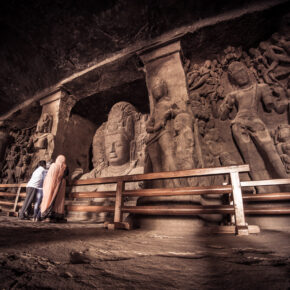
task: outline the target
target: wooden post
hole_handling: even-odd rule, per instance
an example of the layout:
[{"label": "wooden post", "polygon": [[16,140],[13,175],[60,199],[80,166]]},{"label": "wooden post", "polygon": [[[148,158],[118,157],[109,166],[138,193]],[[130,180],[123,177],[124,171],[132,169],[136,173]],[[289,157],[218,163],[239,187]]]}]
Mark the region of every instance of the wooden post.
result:
[{"label": "wooden post", "polygon": [[17,205],[18,203],[21,190],[21,185],[23,184],[19,184],[18,191],[17,189],[17,194],[15,200],[13,210],[13,212],[16,212],[17,208]]},{"label": "wooden post", "polygon": [[122,212],[123,198],[122,194],[124,190],[124,182],[122,181],[118,181],[117,184],[116,196],[115,203],[114,224],[115,223],[123,222],[122,221]]},{"label": "wooden post", "polygon": [[246,224],[245,219],[243,204],[242,194],[240,181],[239,174],[238,172],[232,172],[230,173],[232,188],[233,186],[233,199],[235,215],[236,233],[238,235],[247,235],[249,234],[247,222]]},{"label": "wooden post", "polygon": [[129,230],[133,227],[132,226],[131,224],[127,222],[123,222],[123,215],[122,211],[123,201],[123,194],[125,186],[125,184],[123,180],[118,180],[117,183],[116,195],[115,204],[114,218],[114,222],[113,224],[105,223],[104,226],[108,228],[110,230],[121,229],[125,229]]}]

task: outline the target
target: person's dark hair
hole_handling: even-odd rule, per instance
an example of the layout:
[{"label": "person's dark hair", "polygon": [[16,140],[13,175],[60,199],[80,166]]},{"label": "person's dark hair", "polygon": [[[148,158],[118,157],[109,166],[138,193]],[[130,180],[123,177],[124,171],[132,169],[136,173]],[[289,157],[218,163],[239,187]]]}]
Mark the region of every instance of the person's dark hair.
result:
[{"label": "person's dark hair", "polygon": [[38,166],[41,166],[45,168],[46,166],[46,161],[45,160],[41,160],[38,162]]}]

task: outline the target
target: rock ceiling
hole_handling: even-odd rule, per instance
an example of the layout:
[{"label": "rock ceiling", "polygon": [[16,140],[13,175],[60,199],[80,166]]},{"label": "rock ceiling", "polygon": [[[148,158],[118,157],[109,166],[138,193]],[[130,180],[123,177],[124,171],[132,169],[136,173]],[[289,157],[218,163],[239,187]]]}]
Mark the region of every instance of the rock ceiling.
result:
[{"label": "rock ceiling", "polygon": [[[260,5],[270,1],[231,1],[227,0],[217,1],[205,0],[201,1],[179,0],[139,0],[135,1],[123,0],[110,0],[102,1],[88,0],[84,1],[78,0],[12,0],[0,2],[0,63],[0,114],[5,113],[14,106],[30,98],[36,93],[79,71],[84,69],[104,59],[109,55],[139,42],[153,39],[173,29],[232,10],[245,9],[251,4]],[[259,24],[260,32],[271,33],[270,28],[275,19],[278,18],[287,5],[282,3],[262,17],[264,22]],[[225,42],[225,35],[236,34],[236,38],[240,39],[240,31],[232,31],[228,26],[211,33],[207,34],[207,48],[214,50],[215,44],[211,37],[216,38],[220,44]],[[187,51],[191,51],[191,45],[197,41],[201,42],[202,35],[197,34],[184,44]],[[255,18],[249,22],[241,23],[240,27],[248,27],[244,31],[252,42],[256,39],[247,32]],[[217,36],[219,31],[222,37]],[[252,35],[257,31],[252,30]]]}]

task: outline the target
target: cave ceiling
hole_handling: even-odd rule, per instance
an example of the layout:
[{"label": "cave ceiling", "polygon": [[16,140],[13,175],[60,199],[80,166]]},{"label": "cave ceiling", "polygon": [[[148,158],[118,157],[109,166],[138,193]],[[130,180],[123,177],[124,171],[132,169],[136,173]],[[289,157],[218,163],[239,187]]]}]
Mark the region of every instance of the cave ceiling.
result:
[{"label": "cave ceiling", "polygon": [[[102,1],[88,0],[84,1],[78,0],[11,0],[0,2],[0,63],[0,115],[6,112],[16,105],[27,100],[40,91],[56,83],[105,59],[111,54],[122,50],[129,46],[139,42],[151,40],[169,31],[208,17],[213,17],[219,14],[237,9],[245,9],[251,4],[261,5],[267,1],[233,1],[225,0],[217,1],[205,0],[201,1],[179,0],[138,0],[134,1],[126,0],[110,0]],[[275,11],[265,12],[262,18],[244,19],[245,23],[241,22],[239,27],[247,27],[242,30],[229,30],[229,25],[208,33],[195,34],[184,40],[185,54],[190,52],[194,46],[198,48],[196,58],[205,57],[203,47],[205,46],[214,53],[217,46],[222,47],[230,34],[234,35],[233,40],[239,43],[243,31],[251,44],[258,40],[256,34],[264,35],[270,33],[281,14],[285,9],[285,1],[279,1],[283,2]],[[141,78],[141,72],[137,72],[136,77],[132,78],[132,83]],[[142,81],[140,93],[143,99],[144,91],[144,82]],[[68,89],[73,89],[80,84],[68,84]],[[89,91],[86,95],[93,95],[95,91]],[[249,32],[249,26],[256,27]],[[123,92],[123,87],[116,92]]]}]

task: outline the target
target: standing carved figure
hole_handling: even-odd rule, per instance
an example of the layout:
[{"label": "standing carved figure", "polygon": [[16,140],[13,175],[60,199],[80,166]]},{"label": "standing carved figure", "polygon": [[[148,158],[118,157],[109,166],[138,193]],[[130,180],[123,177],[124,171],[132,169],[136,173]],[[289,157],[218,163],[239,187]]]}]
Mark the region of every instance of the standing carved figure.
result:
[{"label": "standing carved figure", "polygon": [[54,150],[54,136],[51,132],[52,128],[52,124],[53,120],[52,116],[47,113],[44,113],[42,117],[37,126],[36,131],[32,138],[32,141],[36,150],[38,151],[42,151],[38,153],[43,156],[38,157],[41,159],[50,160],[53,152]]},{"label": "standing carved figure", "polygon": [[4,162],[3,162],[6,150],[7,144],[8,146],[9,138],[9,134],[8,132],[5,124],[4,121],[0,121],[0,171],[1,171],[4,164]]},{"label": "standing carved figure", "polygon": [[191,169],[195,168],[194,164],[193,155],[194,146],[193,123],[192,116],[187,113],[179,113],[174,120],[174,128],[176,135],[175,139],[176,143],[176,155],[178,162],[178,168],[181,170]]},{"label": "standing carved figure", "polygon": [[283,162],[287,173],[290,173],[290,125],[286,124],[283,124],[279,125],[275,133],[275,141],[277,149],[278,152],[282,161]]},{"label": "standing carved figure", "polygon": [[[193,131],[193,119],[191,114],[183,112],[177,115],[174,120],[174,128],[176,136],[175,135],[176,151],[176,155],[177,165],[179,170],[186,170],[196,168],[194,158],[194,147],[195,143]],[[196,178],[187,178],[179,180],[183,186],[197,186],[197,182]]]},{"label": "standing carved figure", "polygon": [[[177,170],[174,158],[174,148],[172,124],[170,120],[174,118],[177,107],[177,105],[174,106],[169,96],[166,82],[162,79],[156,78],[152,86],[152,95],[154,99],[155,103],[155,107],[152,114],[147,123],[146,127],[146,131],[150,134],[147,143],[147,149],[153,168],[153,172],[169,171],[173,171]],[[177,186],[179,185],[178,181],[173,180],[174,185]]]},{"label": "standing carved figure", "polygon": [[263,175],[257,167],[256,164],[256,158],[251,149],[252,144],[258,147],[258,152],[264,152],[264,159],[273,169],[279,177],[287,177],[283,164],[277,152],[272,139],[266,126],[262,120],[258,116],[258,106],[260,101],[262,101],[267,112],[271,112],[274,106],[270,89],[267,84],[257,84],[256,82],[252,83],[245,65],[240,62],[232,62],[228,68],[228,73],[231,83],[237,86],[237,90],[232,92],[227,95],[220,107],[221,120],[225,120],[230,112],[236,104],[238,110],[237,114],[231,125],[233,135],[245,162],[249,164],[251,168],[251,175],[255,180],[263,179]]}]

